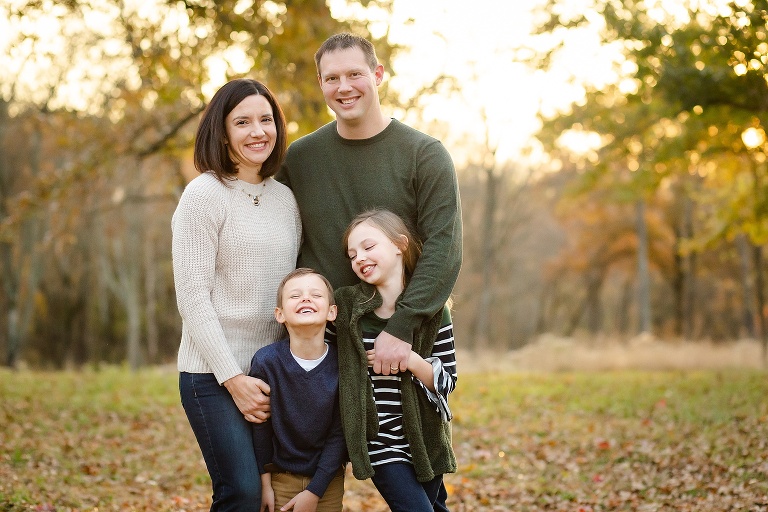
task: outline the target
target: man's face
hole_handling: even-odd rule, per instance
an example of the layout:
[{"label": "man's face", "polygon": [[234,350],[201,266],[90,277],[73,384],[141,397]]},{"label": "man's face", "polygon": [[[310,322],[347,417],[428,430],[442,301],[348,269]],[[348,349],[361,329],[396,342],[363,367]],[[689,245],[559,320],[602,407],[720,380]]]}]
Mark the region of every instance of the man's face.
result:
[{"label": "man's face", "polygon": [[319,65],[320,74],[318,78],[326,103],[336,114],[338,122],[353,125],[359,125],[369,119],[379,120],[379,106],[378,87],[383,77],[383,66],[379,65],[372,71],[369,66],[361,49],[355,47],[346,49],[338,50],[324,54],[320,60]]}]

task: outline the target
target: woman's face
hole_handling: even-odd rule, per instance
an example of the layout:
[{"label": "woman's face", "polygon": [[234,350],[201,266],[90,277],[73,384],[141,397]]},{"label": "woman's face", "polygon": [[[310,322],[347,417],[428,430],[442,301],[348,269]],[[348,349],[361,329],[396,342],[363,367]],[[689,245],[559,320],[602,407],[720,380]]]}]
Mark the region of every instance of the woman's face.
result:
[{"label": "woman's face", "polygon": [[239,176],[246,181],[254,181],[247,178],[254,178],[256,183],[261,181],[258,175],[262,165],[270,155],[277,141],[277,130],[271,105],[264,96],[254,94],[243,99],[227,116],[225,120],[228,150],[230,156],[237,166]]}]

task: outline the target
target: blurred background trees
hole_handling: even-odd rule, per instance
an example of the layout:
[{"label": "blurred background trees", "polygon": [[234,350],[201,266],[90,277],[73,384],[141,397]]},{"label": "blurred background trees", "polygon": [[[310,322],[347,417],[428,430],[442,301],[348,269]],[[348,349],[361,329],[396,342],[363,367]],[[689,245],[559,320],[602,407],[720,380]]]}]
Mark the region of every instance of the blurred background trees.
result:
[{"label": "blurred background trees", "polygon": [[[457,342],[461,348],[506,350],[521,347],[543,333],[629,338],[643,331],[667,338],[724,340],[765,336],[765,244],[768,238],[768,209],[765,126],[768,109],[766,2],[683,2],[683,10],[667,10],[664,3],[600,0],[573,14],[562,0],[541,2],[531,51],[521,51],[520,61],[545,73],[551,71],[573,31],[595,30],[605,45],[619,48],[615,81],[583,84],[585,97],[562,112],[541,114],[541,127],[529,150],[513,161],[500,158],[492,133],[452,140],[447,125],[417,121],[432,97],[461,95],[465,77],[437,75],[423,84],[410,84],[416,92],[405,97],[385,88],[380,94],[393,114],[442,139],[456,157],[464,209],[466,261],[455,292]],[[293,140],[331,119],[316,82],[313,51],[329,34],[348,29],[372,38],[391,78],[396,74],[390,63],[404,50],[364,18],[335,20],[325,0],[251,1],[165,1],[89,0],[58,2],[42,0],[0,3],[9,31],[0,82],[0,348],[6,365],[64,366],[124,362],[133,367],[174,361],[180,330],[170,263],[170,218],[184,185],[197,173],[191,166],[191,148],[198,117],[214,89],[230,77],[249,76],[265,81],[281,99]],[[393,1],[352,2],[386,20]]]},{"label": "blurred background trees", "polygon": [[[625,305],[634,305],[639,330],[661,332],[676,337],[726,339],[757,335],[765,339],[765,310],[762,247],[766,242],[765,124],[766,120],[768,45],[766,25],[768,11],[766,2],[690,2],[676,12],[665,10],[663,2],[597,1],[594,8],[602,16],[567,15],[559,1],[547,2],[539,36],[555,36],[559,32],[597,24],[605,44],[619,45],[625,58],[617,63],[617,82],[601,87],[587,87],[585,99],[566,113],[546,119],[539,136],[550,155],[575,171],[566,202],[561,203],[569,215],[582,216],[576,210],[601,210],[616,222],[623,217],[627,251],[615,261],[595,260],[597,275],[614,274],[609,281],[599,277],[596,286],[620,290],[628,283],[636,292]],[[594,135],[595,145],[580,153],[568,148],[567,135]],[[543,53],[539,65],[546,67],[550,53]],[[586,251],[579,243],[573,247],[582,257]],[[611,223],[597,222],[596,227],[604,231]],[[596,292],[585,286],[584,297]],[[616,232],[612,244],[620,239]]]}]

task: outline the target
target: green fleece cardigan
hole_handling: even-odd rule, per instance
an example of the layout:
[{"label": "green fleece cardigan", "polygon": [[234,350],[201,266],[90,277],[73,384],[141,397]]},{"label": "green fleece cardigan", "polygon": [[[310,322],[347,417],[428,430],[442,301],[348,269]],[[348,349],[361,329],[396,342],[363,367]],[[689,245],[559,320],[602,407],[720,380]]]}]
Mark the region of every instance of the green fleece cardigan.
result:
[{"label": "green fleece cardigan", "polygon": [[[372,312],[382,304],[382,298],[374,286],[364,283],[340,288],[335,293],[338,310],[336,325],[338,346],[340,403],[344,434],[355,478],[362,480],[372,477],[374,473],[368,453],[367,441],[375,438],[378,431],[378,420],[362,337],[360,318],[367,313]],[[456,472],[456,461],[451,442],[451,427],[449,422],[442,421],[439,413],[414,383],[410,372],[404,372],[401,376],[401,391],[405,437],[409,444],[417,479],[421,482],[427,482],[442,474]],[[442,318],[442,310],[421,325],[414,334],[413,350],[425,358],[430,357]]]}]

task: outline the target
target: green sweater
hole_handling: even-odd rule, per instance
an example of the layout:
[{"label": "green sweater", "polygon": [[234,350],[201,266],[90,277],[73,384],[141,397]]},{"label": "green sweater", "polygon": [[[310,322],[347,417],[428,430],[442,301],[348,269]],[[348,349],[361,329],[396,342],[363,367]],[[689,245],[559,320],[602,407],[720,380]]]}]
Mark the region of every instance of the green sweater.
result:
[{"label": "green sweater", "polygon": [[424,321],[440,311],[450,295],[457,279],[462,259],[462,230],[459,191],[454,165],[445,147],[437,140],[393,119],[385,130],[370,139],[358,140],[345,139],[338,135],[335,121],[292,143],[278,178],[292,189],[298,203],[303,227],[303,240],[297,265],[313,268],[327,277],[335,288],[358,282],[341,241],[348,224],[358,213],[373,208],[385,208],[401,216],[411,227],[423,243],[423,253],[407,288],[385,330],[400,339],[411,342],[416,328]]},{"label": "green sweater", "polygon": [[[339,367],[340,408],[345,439],[355,478],[363,480],[372,477],[374,473],[368,453],[367,440],[375,438],[378,430],[378,417],[371,384],[367,369],[367,358],[363,343],[360,317],[382,305],[382,299],[373,285],[362,282],[357,285],[339,288],[334,295],[339,309],[336,321]],[[401,377],[401,392],[404,433],[409,445],[417,478],[421,482],[427,482],[439,475],[456,471],[456,461],[451,442],[451,427],[449,422],[443,420],[424,394],[413,381],[410,372],[405,372]],[[424,358],[430,356],[443,316],[441,311],[424,322],[415,332],[412,349]]]}]

